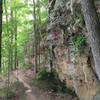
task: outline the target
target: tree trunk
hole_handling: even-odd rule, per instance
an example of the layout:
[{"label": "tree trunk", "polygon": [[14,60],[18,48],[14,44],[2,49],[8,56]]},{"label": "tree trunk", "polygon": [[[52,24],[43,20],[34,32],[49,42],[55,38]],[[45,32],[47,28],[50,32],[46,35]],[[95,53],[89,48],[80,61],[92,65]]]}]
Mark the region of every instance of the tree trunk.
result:
[{"label": "tree trunk", "polygon": [[[17,22],[16,20],[15,29],[15,60],[14,58],[15,62],[14,66],[15,70],[18,66],[16,65],[18,65],[17,62],[18,64],[17,58],[18,60],[17,53]],[[17,18],[17,13],[16,15],[17,11],[15,9],[15,21]]]},{"label": "tree trunk", "polygon": [[87,29],[88,30],[87,37],[88,40],[92,51],[95,65],[96,73],[100,81],[100,24],[98,16],[96,12],[94,1],[95,0],[81,0],[81,4],[84,17]]},{"label": "tree trunk", "polygon": [[2,66],[1,68],[2,64],[2,62],[1,59],[2,61],[2,56],[1,52],[2,48],[2,0],[0,0],[0,72],[1,70]]},{"label": "tree trunk", "polygon": [[38,71],[38,67],[37,64],[38,66],[37,57],[37,23],[36,10],[36,5],[35,0],[33,0],[33,7],[34,5],[33,11],[34,23],[34,38],[35,50],[35,65],[34,69],[35,71],[35,75]]},{"label": "tree trunk", "polygon": [[[10,57],[11,60],[10,65],[11,63],[10,67],[11,65],[11,70],[13,70],[13,44],[12,46],[13,42],[14,32],[13,28],[11,28],[11,38],[10,43],[11,41],[10,46],[11,59]],[[11,22],[11,26],[13,26],[13,13],[12,4],[12,0],[11,1],[11,10],[10,14],[11,20],[10,18]]]}]

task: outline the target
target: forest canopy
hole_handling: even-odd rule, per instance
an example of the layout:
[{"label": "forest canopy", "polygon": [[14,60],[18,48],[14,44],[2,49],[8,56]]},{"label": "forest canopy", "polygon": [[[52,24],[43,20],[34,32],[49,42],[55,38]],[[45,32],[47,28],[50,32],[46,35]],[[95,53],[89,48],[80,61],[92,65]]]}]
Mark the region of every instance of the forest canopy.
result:
[{"label": "forest canopy", "polygon": [[[48,16],[47,7],[48,1],[46,0],[13,0],[4,0],[3,5],[3,26],[2,43],[2,67],[3,71],[6,71],[9,64],[12,69],[16,67],[18,63],[21,68],[22,65],[23,67],[25,63],[24,61],[25,55],[25,51],[26,47],[24,46],[28,46],[28,44],[32,41],[34,41],[34,34],[35,36],[34,29],[34,24],[37,24],[37,27],[39,24],[38,30],[39,28],[40,32],[42,27],[46,27],[46,24]],[[32,55],[33,52],[28,47],[29,51],[28,49],[29,54],[27,55]],[[45,33],[41,33],[41,40],[43,36],[43,34],[47,34]],[[34,17],[34,12],[35,14],[36,20]],[[34,3],[35,1],[35,5],[34,7]],[[35,44],[31,45],[32,46]],[[46,32],[45,30],[44,32]]]},{"label": "forest canopy", "polygon": [[[70,100],[100,100],[100,0],[0,0],[0,99],[7,100],[26,100],[21,97],[29,98],[27,100],[32,100],[36,97],[36,100],[52,100],[48,98],[52,98],[54,100]],[[42,95],[43,93],[43,99],[40,99]],[[20,96],[20,92],[22,93]]]}]

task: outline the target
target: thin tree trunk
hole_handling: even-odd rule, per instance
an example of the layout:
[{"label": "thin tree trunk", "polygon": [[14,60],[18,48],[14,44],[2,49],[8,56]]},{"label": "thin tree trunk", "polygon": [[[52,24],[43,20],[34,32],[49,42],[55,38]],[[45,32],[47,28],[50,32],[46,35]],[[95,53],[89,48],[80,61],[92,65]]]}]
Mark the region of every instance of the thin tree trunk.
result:
[{"label": "thin tree trunk", "polygon": [[13,28],[13,15],[12,4],[12,0],[11,1],[11,10],[10,8],[11,12],[10,14],[11,20],[10,18],[11,22],[11,27],[12,25],[11,32],[11,38],[10,42],[12,43],[10,45],[11,49],[10,47],[11,59],[10,57],[11,60],[10,65],[11,63],[11,68],[13,71],[13,44],[12,46],[13,42],[13,38],[14,34],[12,33],[14,33]]},{"label": "thin tree trunk", "polygon": [[40,56],[40,41],[41,29],[41,19],[40,12],[41,14],[40,7],[40,0],[38,0],[38,62],[39,60],[38,65],[40,69],[41,64],[40,66],[40,59],[41,61]]},{"label": "thin tree trunk", "polygon": [[0,0],[0,70],[1,72],[2,64],[2,52],[1,54],[2,50],[2,0]]},{"label": "thin tree trunk", "polygon": [[[17,62],[18,64],[17,58],[18,60],[17,55],[17,21],[16,20],[15,28],[15,60],[14,58],[15,62],[14,66],[15,70],[18,66],[16,65],[18,65]],[[15,9],[15,20],[17,19],[16,16],[17,15],[16,12],[17,13]]]},{"label": "thin tree trunk", "polygon": [[33,0],[33,4],[34,8],[33,9],[34,21],[34,33],[35,45],[35,57],[34,55],[35,59],[35,65],[34,70],[35,68],[35,73],[39,72],[38,71],[37,64],[37,32],[36,34],[37,30],[37,24],[36,11],[36,7],[35,0]]},{"label": "thin tree trunk", "polygon": [[[10,52],[10,47],[9,45],[8,52],[8,62],[7,75],[7,87],[8,87],[7,92],[7,96],[6,100],[8,97],[9,90],[10,80],[10,66],[11,60],[10,62],[11,58],[10,60],[11,57]],[[8,25],[8,17],[7,10],[6,1],[4,0],[4,6],[6,17],[7,30],[7,34],[9,34]],[[9,40],[8,38],[8,42],[11,42]],[[8,37],[9,37],[9,36],[8,35]]]},{"label": "thin tree trunk", "polygon": [[93,54],[94,61],[97,75],[100,81],[100,22],[98,17],[96,11],[94,3],[94,0],[81,0],[81,4],[84,17],[86,24],[86,25],[88,32],[87,37],[90,44],[91,49]]}]

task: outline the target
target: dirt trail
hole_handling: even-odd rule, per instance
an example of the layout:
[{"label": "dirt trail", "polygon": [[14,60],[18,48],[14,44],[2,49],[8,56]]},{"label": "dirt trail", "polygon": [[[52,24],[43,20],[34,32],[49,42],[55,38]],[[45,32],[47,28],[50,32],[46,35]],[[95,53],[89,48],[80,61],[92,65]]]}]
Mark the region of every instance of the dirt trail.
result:
[{"label": "dirt trail", "polygon": [[[30,85],[30,82],[34,76],[34,72],[30,69],[26,71],[20,70],[18,70],[14,71],[14,75],[18,78],[19,82],[23,84],[26,89],[25,92],[25,96],[26,94],[25,100],[77,100],[77,99],[72,97],[72,96],[68,94],[61,96],[63,95],[59,95],[55,93],[50,92],[46,92],[41,90],[37,87],[33,86]],[[18,100],[23,100],[21,99],[15,99]]]},{"label": "dirt trail", "polygon": [[[29,100],[36,100],[36,96],[32,93],[32,88],[27,82],[27,80],[25,74],[22,70],[16,70],[15,72],[14,70],[14,75],[18,78],[19,82],[21,82],[23,84],[26,89],[25,93],[26,95],[26,99]],[[32,71],[31,75],[33,73]]]}]

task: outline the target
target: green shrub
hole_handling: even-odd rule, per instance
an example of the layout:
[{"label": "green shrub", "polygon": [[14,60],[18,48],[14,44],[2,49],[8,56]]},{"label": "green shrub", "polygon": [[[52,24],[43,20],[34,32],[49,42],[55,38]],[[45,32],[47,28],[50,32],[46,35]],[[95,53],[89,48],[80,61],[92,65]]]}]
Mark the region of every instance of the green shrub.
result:
[{"label": "green shrub", "polygon": [[85,47],[86,43],[86,37],[82,34],[79,35],[74,37],[73,36],[72,42],[73,40],[73,44],[75,47],[76,48],[79,50],[81,50],[84,45]]},{"label": "green shrub", "polygon": [[15,96],[16,95],[14,91],[11,90],[6,87],[1,89],[0,90],[0,97],[3,98],[11,98]]},{"label": "green shrub", "polygon": [[75,93],[66,87],[66,83],[65,82],[61,82],[56,71],[54,70],[51,72],[46,71],[46,69],[44,69],[40,71],[37,77],[39,78],[33,80],[33,85],[34,85],[40,88],[41,89],[45,90],[48,91],[46,90],[55,92],[68,93],[74,95],[75,95]]},{"label": "green shrub", "polygon": [[47,71],[46,69],[43,69],[38,73],[37,78],[39,80],[53,80],[55,78],[56,74],[54,71],[52,72]]}]

